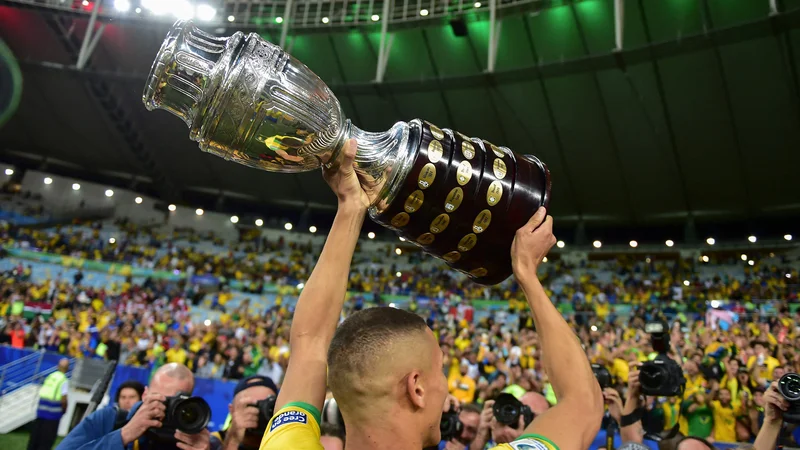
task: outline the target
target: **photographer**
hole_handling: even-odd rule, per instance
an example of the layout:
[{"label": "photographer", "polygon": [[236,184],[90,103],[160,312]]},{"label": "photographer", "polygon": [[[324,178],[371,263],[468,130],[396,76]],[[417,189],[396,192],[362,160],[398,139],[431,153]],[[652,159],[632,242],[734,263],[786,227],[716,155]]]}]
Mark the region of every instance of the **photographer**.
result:
[{"label": "photographer", "polygon": [[[219,440],[211,438],[208,430],[204,428],[195,434],[185,433],[176,429],[164,427],[164,423],[168,422],[166,400],[180,393],[191,393],[194,386],[194,377],[189,369],[176,363],[170,363],[163,366],[156,371],[144,393],[142,402],[138,403],[126,414],[123,409],[119,414],[116,408],[104,408],[96,411],[90,415],[71,431],[59,445],[56,450],[120,450],[134,448],[141,450],[179,449],[184,450],[218,450],[222,447]],[[161,435],[169,433],[174,442],[154,438],[153,432],[157,432]]]},{"label": "photographer", "polygon": [[272,406],[274,410],[274,398],[279,390],[271,378],[255,375],[239,381],[234,390],[233,400],[229,407],[229,423],[226,423],[222,430],[216,433],[223,444],[223,449],[228,450],[246,449],[244,450],[258,449],[260,442],[265,430],[260,424],[266,425],[272,415],[272,410],[265,418],[261,410],[259,402],[272,398]]},{"label": "photographer", "polygon": [[454,436],[443,436],[438,448],[441,450],[469,450],[470,448],[483,449],[487,441],[480,436],[488,434],[490,422],[492,417],[491,406],[489,406],[488,418],[484,417],[486,410],[484,406],[483,412],[478,405],[461,403],[457,418],[462,426],[456,428],[459,432]]},{"label": "photographer", "polygon": [[777,382],[773,382],[764,395],[764,421],[754,443],[755,450],[773,450],[776,448],[783,424],[783,415],[790,407],[789,403],[779,392]]}]

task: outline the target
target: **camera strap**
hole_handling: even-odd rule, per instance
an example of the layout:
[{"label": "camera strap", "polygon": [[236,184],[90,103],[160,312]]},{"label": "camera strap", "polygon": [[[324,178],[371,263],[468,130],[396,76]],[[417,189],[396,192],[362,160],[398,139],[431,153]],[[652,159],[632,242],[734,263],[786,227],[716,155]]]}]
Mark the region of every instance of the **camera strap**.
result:
[{"label": "camera strap", "polygon": [[626,427],[635,424],[641,420],[645,412],[645,408],[639,407],[630,414],[622,416],[621,419],[620,427]]}]

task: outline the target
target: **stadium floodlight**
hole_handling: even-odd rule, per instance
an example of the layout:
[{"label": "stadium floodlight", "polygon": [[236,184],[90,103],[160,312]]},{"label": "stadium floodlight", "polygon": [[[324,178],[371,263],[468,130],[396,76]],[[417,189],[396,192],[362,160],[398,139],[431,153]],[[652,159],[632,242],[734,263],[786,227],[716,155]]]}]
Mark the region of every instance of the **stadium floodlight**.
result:
[{"label": "stadium floodlight", "polygon": [[396,254],[398,255],[402,255],[402,250],[400,248],[396,248],[395,251]]},{"label": "stadium floodlight", "polygon": [[711,246],[715,245],[715,239],[712,237],[708,237],[706,241],[708,245],[712,245]]},{"label": "stadium floodlight", "polygon": [[481,6],[481,2],[475,2],[474,5],[475,8],[480,8]]},{"label": "stadium floodlight", "polygon": [[112,238],[109,238],[109,243],[111,244],[115,244],[116,240],[114,237],[110,237]]},{"label": "stadium floodlight", "polygon": [[757,237],[753,235],[752,235],[748,237],[748,241],[751,243],[756,243],[757,241]]},{"label": "stadium floodlight", "polygon": [[565,246],[565,242],[563,240],[559,240],[556,245],[557,245],[558,248],[564,248]]},{"label": "stadium floodlight", "polygon": [[72,184],[72,188],[75,192],[76,191],[80,190],[81,186],[79,183],[74,183]]},{"label": "stadium floodlight", "polygon": [[89,6],[89,1],[87,0],[83,0],[82,2],[82,6],[87,7],[85,6]]},{"label": "stadium floodlight", "polygon": [[322,21],[323,24],[328,24],[329,22],[329,18],[327,17],[322,17],[321,21]]},{"label": "stadium floodlight", "polygon": [[374,14],[371,16],[371,20],[374,22],[376,22],[380,20],[380,16],[376,14]]},{"label": "stadium floodlight", "polygon": [[259,227],[261,227],[263,224],[263,220],[259,218],[255,220],[255,225]]},{"label": "stadium floodlight", "polygon": [[141,204],[143,202],[143,198],[137,196],[134,201],[135,201],[136,204]]},{"label": "stadium floodlight", "polygon": [[283,18],[280,16],[279,16],[275,18],[275,22],[279,24],[283,23]]},{"label": "stadium floodlight", "polygon": [[376,235],[375,234],[374,232],[369,232],[368,234],[368,238],[370,239],[374,239]]},{"label": "stadium floodlight", "polygon": [[683,284],[688,287],[690,285],[690,281],[688,280],[684,280]]},{"label": "stadium floodlight", "polygon": [[297,289],[298,289],[302,290],[304,287],[305,286],[303,282],[297,284]]},{"label": "stadium floodlight", "polygon": [[549,262],[548,261],[548,258],[545,256],[542,261],[545,263]]},{"label": "stadium floodlight", "polygon": [[707,255],[703,255],[701,258],[702,262],[707,263],[708,263],[710,259]]},{"label": "stadium floodlight", "polygon": [[673,247],[674,245],[674,241],[670,240],[667,240],[665,243],[666,246],[669,247]]},{"label": "stadium floodlight", "polygon": [[602,242],[598,240],[595,240],[593,243],[594,248],[598,248],[598,249],[602,247]]},{"label": "stadium floodlight", "polygon": [[402,275],[403,274],[399,271],[396,272],[396,277],[401,277]]},{"label": "stadium floodlight", "polygon": [[140,14],[142,10],[140,7],[136,7],[138,8],[135,8],[135,12],[138,14]]},{"label": "stadium floodlight", "polygon": [[287,222],[284,226],[285,230],[289,231],[292,230],[293,226],[293,224],[289,222]]},{"label": "stadium floodlight", "polygon": [[53,179],[49,177],[45,177],[43,181],[45,185],[49,185],[53,183]]},{"label": "stadium floodlight", "polygon": [[423,16],[428,16],[429,12],[427,9],[421,9],[419,12],[420,15]]},{"label": "stadium floodlight", "polygon": [[630,247],[634,248],[638,247],[638,242],[635,240],[631,240],[629,243]]},{"label": "stadium floodlight", "polygon": [[786,234],[785,233],[784,238],[787,241],[791,241],[793,238],[794,237],[790,234]]},{"label": "stadium floodlight", "polygon": [[207,4],[199,4],[196,9],[196,15],[198,20],[205,21],[211,21],[216,17],[217,10],[211,6]]},{"label": "stadium floodlight", "polygon": [[742,254],[741,256],[741,260],[746,261],[748,260],[748,258],[746,254]]},{"label": "stadium floodlight", "polygon": [[6,175],[10,176],[14,174],[14,170],[10,168],[6,168],[8,169],[5,169],[5,175]]},{"label": "stadium floodlight", "polygon": [[154,15],[162,15],[170,12],[172,2],[168,2],[163,0],[141,0],[141,6],[149,11]]},{"label": "stadium floodlight", "polygon": [[131,5],[129,0],[115,0],[114,3],[114,9],[120,12],[126,12],[130,10]]},{"label": "stadium floodlight", "polygon": [[235,215],[234,215],[230,217],[230,222],[235,224],[239,222],[239,217]]},{"label": "stadium floodlight", "polygon": [[107,189],[105,192],[105,196],[111,198],[109,197],[113,197],[114,193],[115,192],[111,189]]},{"label": "stadium floodlight", "polygon": [[171,13],[176,17],[180,19],[192,19],[195,14],[195,9],[191,2],[187,0],[173,0],[170,4],[169,8]]},{"label": "stadium floodlight", "polygon": [[792,277],[791,274],[792,273],[786,273],[785,276],[788,280],[789,279]]},{"label": "stadium floodlight", "polygon": [[401,237],[399,237],[399,239],[401,242],[405,242],[406,240],[405,238]]},{"label": "stadium floodlight", "polygon": [[235,20],[235,16],[231,15],[229,15],[227,19],[230,22],[234,22]]},{"label": "stadium floodlight", "polygon": [[200,208],[197,208],[195,212],[197,216],[202,216],[204,214],[204,210]]},{"label": "stadium floodlight", "polygon": [[312,226],[309,227],[309,232],[312,233],[312,234],[317,232],[317,227],[312,225]]},{"label": "stadium floodlight", "polygon": [[753,266],[754,266],[755,262],[754,264],[754,260],[749,260],[748,263],[748,265]]},{"label": "stadium floodlight", "polygon": [[177,205],[171,204],[168,206],[168,210],[172,212],[176,211],[177,207],[175,206]]}]

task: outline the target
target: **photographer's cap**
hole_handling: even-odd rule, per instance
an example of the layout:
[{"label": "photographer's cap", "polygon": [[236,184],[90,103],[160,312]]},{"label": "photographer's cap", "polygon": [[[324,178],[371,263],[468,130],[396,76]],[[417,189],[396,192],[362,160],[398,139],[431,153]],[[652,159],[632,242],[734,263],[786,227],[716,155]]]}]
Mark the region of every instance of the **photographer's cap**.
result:
[{"label": "photographer's cap", "polygon": [[271,389],[277,395],[279,390],[277,386],[274,381],[270,378],[265,376],[259,375],[254,375],[243,379],[238,382],[234,390],[234,396],[238,395],[242,391],[251,387],[262,386]]}]

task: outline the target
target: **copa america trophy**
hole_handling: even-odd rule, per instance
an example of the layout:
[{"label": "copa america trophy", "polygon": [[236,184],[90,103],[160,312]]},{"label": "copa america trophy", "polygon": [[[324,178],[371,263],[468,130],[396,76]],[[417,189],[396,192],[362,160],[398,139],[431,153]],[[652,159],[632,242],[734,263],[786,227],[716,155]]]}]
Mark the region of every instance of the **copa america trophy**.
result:
[{"label": "copa america trophy", "polygon": [[388,131],[375,133],[362,131],[346,119],[337,98],[318,76],[279,47],[262,39],[258,34],[238,32],[224,39],[199,30],[188,21],[177,21],[168,34],[151,69],[143,97],[147,110],[164,109],[180,117],[190,127],[190,138],[199,143],[200,149],[237,163],[272,172],[305,172],[334,163],[347,138],[357,138],[356,170],[364,189],[378,194],[368,211],[372,219],[482,284],[497,284],[511,275],[510,247],[516,230],[524,224],[540,205],[547,205],[550,195],[550,176],[547,167],[534,156],[514,154],[511,150],[418,120],[397,123]]}]

